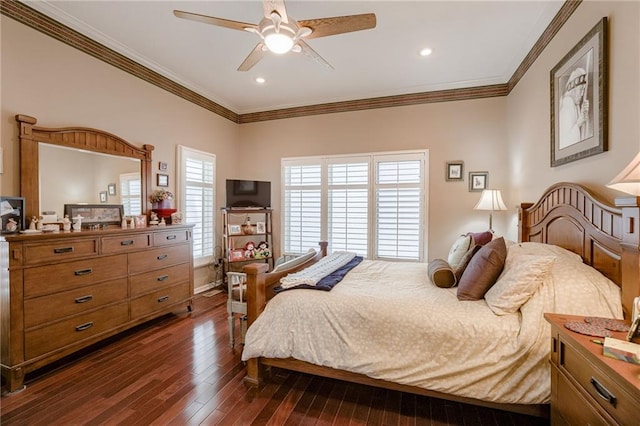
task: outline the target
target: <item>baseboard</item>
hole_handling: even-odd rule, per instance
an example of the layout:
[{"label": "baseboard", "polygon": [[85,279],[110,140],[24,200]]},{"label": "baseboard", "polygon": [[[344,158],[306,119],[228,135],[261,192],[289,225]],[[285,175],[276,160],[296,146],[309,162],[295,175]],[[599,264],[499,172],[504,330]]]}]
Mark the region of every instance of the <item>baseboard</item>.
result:
[{"label": "baseboard", "polygon": [[221,280],[217,280],[219,281],[211,282],[207,283],[198,287],[194,288],[194,294],[197,294],[211,290],[222,286],[223,284]]}]

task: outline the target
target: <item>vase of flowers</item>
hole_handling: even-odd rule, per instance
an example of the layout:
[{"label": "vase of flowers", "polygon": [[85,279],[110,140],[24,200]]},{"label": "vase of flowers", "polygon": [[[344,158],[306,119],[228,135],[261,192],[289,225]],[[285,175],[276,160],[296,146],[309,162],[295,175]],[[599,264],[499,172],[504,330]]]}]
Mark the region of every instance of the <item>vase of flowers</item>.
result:
[{"label": "vase of flowers", "polygon": [[149,199],[152,203],[154,209],[170,209],[172,206],[172,202],[174,197],[171,191],[163,189],[157,189],[153,191],[149,197]]}]

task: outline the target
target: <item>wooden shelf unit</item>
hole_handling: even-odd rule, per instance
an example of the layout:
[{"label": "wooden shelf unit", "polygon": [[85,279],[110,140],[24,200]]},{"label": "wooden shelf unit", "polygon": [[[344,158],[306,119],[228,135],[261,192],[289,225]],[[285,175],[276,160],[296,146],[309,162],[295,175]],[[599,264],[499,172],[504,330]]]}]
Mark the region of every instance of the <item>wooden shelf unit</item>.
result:
[{"label": "wooden shelf unit", "polygon": [[[249,263],[264,262],[269,265],[269,269],[273,269],[273,246],[272,209],[260,208],[223,208],[222,210],[223,259],[223,273],[226,278],[226,272],[233,271],[241,271],[243,266]],[[270,255],[266,257],[250,257],[245,255],[245,247],[249,242],[253,242],[256,249],[261,242],[266,242],[270,251]],[[250,218],[251,228],[251,233],[246,233],[242,231],[242,226],[248,218]],[[258,232],[257,223],[264,223],[264,232]],[[239,232],[230,232],[230,227],[238,227]]]}]

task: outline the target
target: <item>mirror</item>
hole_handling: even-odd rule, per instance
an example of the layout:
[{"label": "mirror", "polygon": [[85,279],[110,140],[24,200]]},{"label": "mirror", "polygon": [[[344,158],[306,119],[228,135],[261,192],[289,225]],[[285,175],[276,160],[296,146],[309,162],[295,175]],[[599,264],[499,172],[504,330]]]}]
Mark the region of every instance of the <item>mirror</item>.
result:
[{"label": "mirror", "polygon": [[[140,192],[141,170],[141,161],[137,159],[93,152],[48,144],[42,142],[39,146],[39,156],[41,160],[39,165],[40,187],[40,213],[55,214],[62,219],[65,204],[124,204],[126,216],[141,214]],[[131,202],[129,195],[137,198],[136,202]],[[135,192],[126,189],[137,188]]]},{"label": "mirror", "polygon": [[[150,207],[148,200],[151,185],[152,145],[145,145],[139,148],[116,136],[100,130],[80,127],[72,128],[52,128],[36,127],[37,119],[26,115],[16,115],[20,128],[20,172],[21,196],[25,198],[25,214],[27,218],[42,215],[42,211],[55,211],[58,216],[62,216],[64,204],[83,202],[122,204],[120,176],[129,173],[139,173],[141,186],[138,202],[141,206],[141,214],[145,214]],[[88,187],[87,192],[80,195],[80,186]],[[116,173],[106,172],[109,168],[118,169]],[[65,163],[61,162],[58,158],[65,158]],[[82,183],[78,187],[75,182]],[[64,170],[66,175],[60,174]],[[116,193],[110,196],[109,192]]]}]

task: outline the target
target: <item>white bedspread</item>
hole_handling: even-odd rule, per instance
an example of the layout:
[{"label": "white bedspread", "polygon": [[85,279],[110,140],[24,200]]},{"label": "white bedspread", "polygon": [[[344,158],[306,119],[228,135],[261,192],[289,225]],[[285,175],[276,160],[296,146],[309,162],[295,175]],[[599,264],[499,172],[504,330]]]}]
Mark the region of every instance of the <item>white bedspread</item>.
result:
[{"label": "white bedspread", "polygon": [[[549,347],[549,326],[543,318],[543,312],[559,312],[621,318],[619,289],[613,285],[584,281],[577,283],[571,277],[580,276],[570,269],[579,268],[580,262],[564,262],[561,272],[550,275],[534,296],[517,313],[503,316],[495,316],[484,301],[458,301],[455,289],[438,288],[429,282],[426,264],[373,261],[365,260],[345,277],[332,291],[292,290],[279,294],[268,303],[265,310],[247,332],[243,360],[260,356],[275,358],[291,357],[311,363],[364,374],[371,377],[456,395],[503,403],[548,403],[550,398]],[[562,281],[563,291],[556,291],[554,281]]]}]

